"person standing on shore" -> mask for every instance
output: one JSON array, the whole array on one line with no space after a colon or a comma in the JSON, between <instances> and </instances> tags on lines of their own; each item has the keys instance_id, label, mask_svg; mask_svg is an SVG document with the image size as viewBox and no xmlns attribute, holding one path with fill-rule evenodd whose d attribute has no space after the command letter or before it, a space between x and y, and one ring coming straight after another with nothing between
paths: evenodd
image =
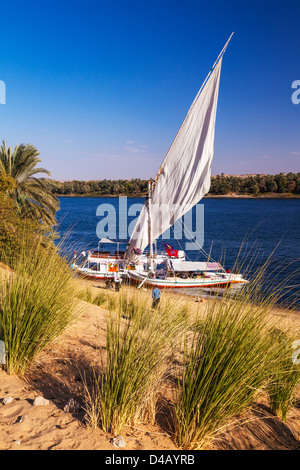
<instances>
[{"instance_id":1,"label":"person standing on shore","mask_svg":"<svg viewBox=\"0 0 300 470\"><path fill-rule=\"evenodd\" d=\"M120 290L121 284L121 280L118 272L115 272L114 275L115 290L118 291Z\"/></svg>"},{"instance_id":2,"label":"person standing on shore","mask_svg":"<svg viewBox=\"0 0 300 470\"><path fill-rule=\"evenodd\" d=\"M152 304L152 308L156 308L158 305L160 301L161 292L160 291L157 285L153 288L152 294L152 298L153 300Z\"/></svg>"}]
</instances>

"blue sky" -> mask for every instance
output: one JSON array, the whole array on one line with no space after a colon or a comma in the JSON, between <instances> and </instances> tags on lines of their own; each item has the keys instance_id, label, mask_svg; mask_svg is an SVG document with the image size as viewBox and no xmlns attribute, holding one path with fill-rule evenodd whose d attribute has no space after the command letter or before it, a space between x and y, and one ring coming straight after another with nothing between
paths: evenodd
<instances>
[{"instance_id":1,"label":"blue sky","mask_svg":"<svg viewBox=\"0 0 300 470\"><path fill-rule=\"evenodd\" d=\"M11 1L1 5L1 36L0 79L6 84L6 104L0 104L0 138L6 140L7 146L30 142L38 148L45 168L49 169L54 179L95 179L148 178L155 175L204 79L231 32L235 32L223 59L217 117L212 174L300 172L300 106L292 103L292 82L300 79L300 37L299 28L300 0L205 1L185 0L118 1L86 0Z\"/></svg>"}]
</instances>

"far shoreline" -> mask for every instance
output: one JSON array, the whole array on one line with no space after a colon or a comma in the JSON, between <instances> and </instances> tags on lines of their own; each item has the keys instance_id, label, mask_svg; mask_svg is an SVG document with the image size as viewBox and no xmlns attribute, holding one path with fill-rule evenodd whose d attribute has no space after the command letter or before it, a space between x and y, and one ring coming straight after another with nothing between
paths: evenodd
<instances>
[{"instance_id":1,"label":"far shoreline","mask_svg":"<svg viewBox=\"0 0 300 470\"><path fill-rule=\"evenodd\" d=\"M210 199L208 198L215 199L299 199L300 195L296 194L287 193L277 194L275 193L271 194L259 195L241 194L231 193L229 194L221 195L209 194L205 195L202 199ZM92 193L90 194L58 194L54 193L55 196L59 198L64 198L68 197L73 198L116 198L120 197L135 198L145 198L147 195L136 195L116 194L118 195L112 194L108 194L96 195Z\"/></svg>"}]
</instances>

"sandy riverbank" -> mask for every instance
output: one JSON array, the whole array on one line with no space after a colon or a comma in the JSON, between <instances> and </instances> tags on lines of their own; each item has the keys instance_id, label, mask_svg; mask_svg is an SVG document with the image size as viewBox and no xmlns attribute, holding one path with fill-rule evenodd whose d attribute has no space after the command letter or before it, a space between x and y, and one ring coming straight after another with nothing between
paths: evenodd
<instances>
[{"instance_id":1,"label":"sandy riverbank","mask_svg":"<svg viewBox=\"0 0 300 470\"><path fill-rule=\"evenodd\" d=\"M63 449L86 450L117 450L109 440L113 437L101 431L87 428L84 423L84 409L74 413L64 412L64 405L72 397L82 405L83 385L81 379L81 373L91 374L91 368L99 363L99 349L105 345L106 321L109 311L81 300L81 306L86 307L83 315L73 326L69 328L59 340L40 355L30 373L22 379L8 375L0 369L0 402L5 397L12 396L13 402L7 405L0 404L0 450L22 449L31 450ZM300 407L293 407L285 424L269 413L267 402L263 400L255 404L252 411L247 412L248 423L225 431L213 447L218 449L300 449ZM142 424L137 428L126 428L122 434L126 444L125 450L176 450L168 423L166 407L158 413L156 424L152 426ZM284 322L300 324L300 313L277 309L273 313ZM88 288L95 293L106 292L103 283L95 281L78 280L79 289ZM45 406L33 406L33 399L39 395L49 400L49 404ZM176 302L189 302L192 311L196 306L195 298L184 298L176 294ZM122 291L133 292L133 287L122 287ZM109 295L117 297L118 293L110 292ZM205 301L199 306L204 309ZM175 294L165 293L171 297Z\"/></svg>"}]
</instances>

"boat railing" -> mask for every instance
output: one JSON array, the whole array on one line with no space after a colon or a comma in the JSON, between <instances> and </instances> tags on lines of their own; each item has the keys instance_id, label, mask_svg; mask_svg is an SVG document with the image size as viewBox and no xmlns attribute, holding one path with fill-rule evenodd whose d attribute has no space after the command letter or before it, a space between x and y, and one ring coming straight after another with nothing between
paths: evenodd
<instances>
[{"instance_id":1,"label":"boat railing","mask_svg":"<svg viewBox=\"0 0 300 470\"><path fill-rule=\"evenodd\" d=\"M109 259L107 258L118 259L124 259L124 253L122 252L113 253L108 251L93 251L89 256L90 259L94 259L94 258L98 259L102 258Z\"/></svg>"}]
</instances>

